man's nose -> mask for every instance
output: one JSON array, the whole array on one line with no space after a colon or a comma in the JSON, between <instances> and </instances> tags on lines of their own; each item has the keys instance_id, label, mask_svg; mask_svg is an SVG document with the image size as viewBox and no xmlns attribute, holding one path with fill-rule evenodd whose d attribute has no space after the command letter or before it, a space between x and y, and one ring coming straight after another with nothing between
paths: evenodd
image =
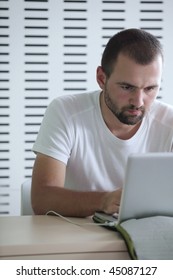
<instances>
[{"instance_id":1,"label":"man's nose","mask_svg":"<svg viewBox=\"0 0 173 280\"><path fill-rule=\"evenodd\" d=\"M141 89L136 89L131 95L130 100L130 104L136 107L137 108L139 108L143 106L144 104L143 100L144 96L143 90Z\"/></svg>"}]
</instances>

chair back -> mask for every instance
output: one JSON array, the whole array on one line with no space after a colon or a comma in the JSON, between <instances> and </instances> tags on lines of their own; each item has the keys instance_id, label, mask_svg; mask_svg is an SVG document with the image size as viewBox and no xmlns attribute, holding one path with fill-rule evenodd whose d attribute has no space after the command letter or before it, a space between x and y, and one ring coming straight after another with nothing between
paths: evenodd
<instances>
[{"instance_id":1,"label":"chair back","mask_svg":"<svg viewBox=\"0 0 173 280\"><path fill-rule=\"evenodd\" d=\"M26 180L26 181L22 183L21 188L21 215L34 215L34 214L31 203L31 179L30 179Z\"/></svg>"}]
</instances>

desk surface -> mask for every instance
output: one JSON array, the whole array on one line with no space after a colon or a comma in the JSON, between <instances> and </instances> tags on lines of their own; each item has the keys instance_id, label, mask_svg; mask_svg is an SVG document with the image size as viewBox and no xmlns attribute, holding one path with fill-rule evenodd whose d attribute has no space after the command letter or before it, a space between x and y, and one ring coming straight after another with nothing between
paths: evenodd
<instances>
[{"instance_id":1,"label":"desk surface","mask_svg":"<svg viewBox=\"0 0 173 280\"><path fill-rule=\"evenodd\" d=\"M70 218L71 221L81 224L81 226L75 225L64 220L56 216L18 216L14 217L7 216L9 217L0 217L0 259L77 259L129 259L129 257L125 243L121 236L116 232L94 224L91 218L82 219L80 218ZM86 224L88 223L92 223L92 225Z\"/></svg>"}]
</instances>

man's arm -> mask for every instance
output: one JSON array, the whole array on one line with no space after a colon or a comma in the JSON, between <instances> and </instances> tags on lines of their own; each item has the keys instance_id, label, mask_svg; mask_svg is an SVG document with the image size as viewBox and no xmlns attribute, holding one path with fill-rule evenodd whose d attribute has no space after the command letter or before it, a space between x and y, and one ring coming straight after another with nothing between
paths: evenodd
<instances>
[{"instance_id":1,"label":"man's arm","mask_svg":"<svg viewBox=\"0 0 173 280\"><path fill-rule=\"evenodd\" d=\"M64 188L65 177L66 169L66 165L62 162L45 155L41 154L37 154L33 170L32 181L32 190L31 194L33 210L34 210L35 214L46 214L46 212L52 210L62 215L67 216L85 217L88 216L93 215L95 211L103 211L107 213L114 213L118 211L119 207L121 193L121 189L113 192L92 192L90 191L86 192L69 190Z\"/></svg>"}]
</instances>

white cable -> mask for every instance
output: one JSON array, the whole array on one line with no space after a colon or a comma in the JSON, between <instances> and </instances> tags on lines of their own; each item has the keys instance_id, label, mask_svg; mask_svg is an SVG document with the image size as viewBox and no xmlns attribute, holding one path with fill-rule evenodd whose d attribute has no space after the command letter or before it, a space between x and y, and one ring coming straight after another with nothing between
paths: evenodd
<instances>
[{"instance_id":1,"label":"white cable","mask_svg":"<svg viewBox=\"0 0 173 280\"><path fill-rule=\"evenodd\" d=\"M107 221L109 222L99 223L80 223L82 224L74 222L68 218L67 218L56 212L52 210L51 210L47 212L46 215L53 214L72 224L79 226L89 225L96 226L109 226L111 227L116 225L116 222L111 222Z\"/></svg>"}]
</instances>

